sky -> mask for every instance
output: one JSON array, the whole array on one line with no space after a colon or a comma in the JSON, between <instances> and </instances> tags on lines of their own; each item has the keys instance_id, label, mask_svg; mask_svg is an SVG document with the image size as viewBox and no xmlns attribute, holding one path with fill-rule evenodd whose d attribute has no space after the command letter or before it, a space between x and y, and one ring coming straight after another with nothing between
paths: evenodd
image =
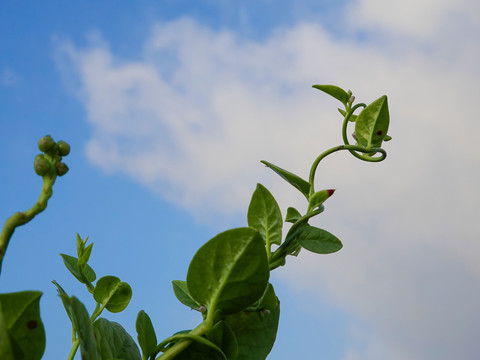
<instances>
[{"instance_id":1,"label":"sky","mask_svg":"<svg viewBox=\"0 0 480 360\"><path fill-rule=\"evenodd\" d=\"M316 187L337 189L314 224L340 237L345 247L338 253L324 256L303 252L272 273L271 279L282 305L278 339L268 359L384 360L475 359L480 358L480 261L479 185L480 163L476 143L480 128L477 111L480 52L480 2L472 0L372 0L226 1L220 0L176 1L2 1L0 8L0 61L1 188L0 217L4 218L35 203L42 181L31 169L38 139L46 134L71 143L72 153L64 159L71 171L56 182L47 210L25 226L17 229L9 246L0 279L1 292L42 290L41 311L47 334L46 359L64 359L70 350L71 327L51 280L59 282L69 294L79 297L91 312L95 306L84 289L64 269L59 253L75 255L75 233L95 243L90 263L99 276L114 275L131 284L134 298L122 314L102 314L110 320L120 322L135 338L134 321L141 308L151 316L159 339L193 327L200 321L199 315L176 301L170 280L184 280L190 259L203 243L225 229L246 225L246 209L257 182L264 184L278 200L284 216L288 206L305 207L298 193L259 162L264 159L305 177L316 155L341 142L341 120L335 100L310 87L315 84L333 84L352 91L358 102L369 103L386 93L389 103L391 141L383 145L389 155L383 163L364 163L345 153L336 153L321 162Z\"/></svg>"}]
</instances>

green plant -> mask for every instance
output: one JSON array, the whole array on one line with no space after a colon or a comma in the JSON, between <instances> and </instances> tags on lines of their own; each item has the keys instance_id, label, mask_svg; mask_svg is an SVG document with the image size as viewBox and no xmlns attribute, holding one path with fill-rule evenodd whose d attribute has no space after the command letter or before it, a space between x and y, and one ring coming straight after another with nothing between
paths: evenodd
<instances>
[{"instance_id":1,"label":"green plant","mask_svg":"<svg viewBox=\"0 0 480 360\"><path fill-rule=\"evenodd\" d=\"M306 210L303 214L292 206L287 209L285 220L275 199L265 186L258 184L252 196L247 214L247 226L228 230L217 235L203 245L192 258L185 281L177 280L172 281L173 293L181 303L201 313L201 321L196 328L179 332L162 341L158 341L150 318L143 310L138 313L136 328L139 347L121 325L100 317L104 310L114 313L122 312L128 305L132 296L131 286L114 276L104 276L96 281L96 275L89 262L93 244L89 244L77 234L76 243L77 257L61 254L65 267L91 294L96 305L92 314L88 313L84 305L74 296L70 296L58 283L54 282L66 312L72 323L72 350L66 359L73 359L79 348L83 359L139 359L152 360L183 359L264 360L275 342L280 312L280 303L269 280L270 272L280 266L285 265L287 256L297 256L302 248L318 254L329 254L342 249L342 242L328 231L310 225L309 220L324 211L324 202L335 193L333 189L315 190L315 176L319 163L328 155L344 149L363 161L376 162L386 159L386 152L381 148L382 142L388 140L389 114L386 95L367 105L362 103L354 105L352 93L330 85L313 86L341 101L345 109L338 109L343 117L342 135L343 144L326 150L314 160L307 180L266 161L261 161L299 191L307 201ZM45 337L38 310L39 291L0 295L0 354L2 359L41 359L45 344ZM35 171L44 178L44 187L39 201L27 215L15 215L6 222L2 236L2 256L15 227L23 224L45 208L55 178L67 169L61 160L71 150L65 142L56 143L48 136L40 140L39 147L45 154L36 156ZM355 123L355 146L348 142L347 129L348 123ZM281 236L285 222L292 223L285 236ZM359 115L353 113L361 108Z\"/></svg>"}]
</instances>

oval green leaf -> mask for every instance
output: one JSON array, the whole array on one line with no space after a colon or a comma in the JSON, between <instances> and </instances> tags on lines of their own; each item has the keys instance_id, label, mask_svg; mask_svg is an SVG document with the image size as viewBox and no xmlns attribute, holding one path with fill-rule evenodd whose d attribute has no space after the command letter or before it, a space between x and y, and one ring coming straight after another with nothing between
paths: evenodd
<instances>
[{"instance_id":1,"label":"oval green leaf","mask_svg":"<svg viewBox=\"0 0 480 360\"><path fill-rule=\"evenodd\" d=\"M327 254L336 252L340 250L343 246L340 240L336 237L327 231L305 224L297 230L295 235L298 242L305 249L315 253L322 254Z\"/></svg>"},{"instance_id":2,"label":"oval green leaf","mask_svg":"<svg viewBox=\"0 0 480 360\"><path fill-rule=\"evenodd\" d=\"M266 166L270 168L285 180L300 191L304 196L308 199L310 189L310 185L307 181L292 173L279 167L272 164L266 161L262 160L261 163L265 164Z\"/></svg>"},{"instance_id":3,"label":"oval green leaf","mask_svg":"<svg viewBox=\"0 0 480 360\"><path fill-rule=\"evenodd\" d=\"M64 263L66 267L77 280L84 284L93 282L96 278L96 275L92 268L86 263L82 274L81 270L78 265L78 259L72 256L64 254L60 254Z\"/></svg>"},{"instance_id":4,"label":"oval green leaf","mask_svg":"<svg viewBox=\"0 0 480 360\"><path fill-rule=\"evenodd\" d=\"M248 209L247 218L249 226L259 231L266 244L266 245L269 250L272 244L281 244L282 238L282 229L283 225L282 216L279 206L272 194L261 184L257 184L256 190L254 192Z\"/></svg>"},{"instance_id":5,"label":"oval green leaf","mask_svg":"<svg viewBox=\"0 0 480 360\"><path fill-rule=\"evenodd\" d=\"M347 104L350 98L350 97L346 91L336 86L332 85L313 85L312 87L322 91L342 102L345 106Z\"/></svg>"},{"instance_id":6,"label":"oval green leaf","mask_svg":"<svg viewBox=\"0 0 480 360\"><path fill-rule=\"evenodd\" d=\"M96 341L97 350L100 355L101 359L117 359L140 360L142 359L140 352L134 340L133 339L120 324L108 320L104 318L98 318L93 324L93 328Z\"/></svg>"},{"instance_id":7,"label":"oval green leaf","mask_svg":"<svg viewBox=\"0 0 480 360\"><path fill-rule=\"evenodd\" d=\"M172 283L174 293L177 299L183 304L192 309L198 309L200 306L191 296L188 289L187 283L184 281L177 280L173 280Z\"/></svg>"},{"instance_id":8,"label":"oval green leaf","mask_svg":"<svg viewBox=\"0 0 480 360\"><path fill-rule=\"evenodd\" d=\"M13 354L15 359L21 359L26 358L34 360L41 359L45 348L45 333L43 324L40 317L39 302L42 293L38 291L24 291L14 293L0 294L1 326L1 333L7 332L9 340L4 338L0 342L0 348L2 359L4 354L6 359Z\"/></svg>"},{"instance_id":9,"label":"oval green leaf","mask_svg":"<svg viewBox=\"0 0 480 360\"><path fill-rule=\"evenodd\" d=\"M236 228L220 233L202 246L194 256L190 264L187 275L187 286L192 297L199 303L206 306L209 311L221 310L225 313L233 313L243 310L261 297L267 285L269 277L269 267L263 239L257 231L251 228Z\"/></svg>"},{"instance_id":10,"label":"oval green leaf","mask_svg":"<svg viewBox=\"0 0 480 360\"><path fill-rule=\"evenodd\" d=\"M136 325L137 336L138 342L141 348L144 360L146 359L153 355L153 356L157 356L154 354L157 343L157 338L150 317L142 310L138 313L137 317L135 327Z\"/></svg>"},{"instance_id":11,"label":"oval green leaf","mask_svg":"<svg viewBox=\"0 0 480 360\"><path fill-rule=\"evenodd\" d=\"M382 142L387 135L389 124L389 114L387 96L384 95L364 108L357 118L355 128L355 132L358 144L369 149L372 147L380 147Z\"/></svg>"},{"instance_id":12,"label":"oval green leaf","mask_svg":"<svg viewBox=\"0 0 480 360\"><path fill-rule=\"evenodd\" d=\"M129 284L124 282L121 282L120 279L114 276L105 276L98 280L93 292L93 296L95 300L105 306L108 311L115 313L123 311L128 305L132 296L132 290Z\"/></svg>"}]
</instances>

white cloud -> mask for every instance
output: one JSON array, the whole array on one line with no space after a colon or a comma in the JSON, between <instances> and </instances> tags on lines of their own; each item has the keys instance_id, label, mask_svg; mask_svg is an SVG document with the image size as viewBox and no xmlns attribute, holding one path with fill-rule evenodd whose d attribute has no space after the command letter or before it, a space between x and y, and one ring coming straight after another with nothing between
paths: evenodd
<instances>
[{"instance_id":1,"label":"white cloud","mask_svg":"<svg viewBox=\"0 0 480 360\"><path fill-rule=\"evenodd\" d=\"M369 23L384 31L384 39L392 39L387 49L383 42L338 40L318 25L301 23L292 28L279 30L262 42L242 39L230 31L215 32L187 18L157 25L137 61L123 61L115 56L106 44L98 41L83 49L65 42L59 51L78 74L80 100L85 104L93 135L87 146L87 156L98 166L108 172L124 172L205 220L244 213L256 181L262 181L286 206L297 194L257 162L263 158L305 176L315 155L340 141L340 124L335 101L310 88L313 83L333 83L354 90L358 100L369 102L386 92L389 96L393 142L385 144L390 156L381 164L365 164L344 154L333 155L320 165L319 186L339 189L329 201L325 215L316 222L344 239L345 248L336 255L317 257L304 253L288 262L289 271L281 272L295 286L321 289L334 304L355 316L346 359L475 359L480 349L472 337L480 331L477 305L480 299L480 266L477 259L480 249L479 203L480 161L475 146L480 127L474 108L480 95L477 85L480 52L464 29L479 29L467 2L444 1L432 11L430 2L416 2L417 13L409 17L389 2L391 7L367 1L357 3L358 25L368 29ZM449 30L448 38L436 32L452 9L470 23ZM420 35L422 44L410 44L403 35ZM370 329L359 337L358 328ZM397 40L401 51L394 51Z\"/></svg>"}]
</instances>

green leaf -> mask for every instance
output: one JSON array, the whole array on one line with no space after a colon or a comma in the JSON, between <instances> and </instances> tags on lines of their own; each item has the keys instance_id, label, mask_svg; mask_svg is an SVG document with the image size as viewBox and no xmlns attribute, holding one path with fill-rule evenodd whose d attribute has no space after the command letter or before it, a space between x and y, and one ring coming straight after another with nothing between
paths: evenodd
<instances>
[{"instance_id":1,"label":"green leaf","mask_svg":"<svg viewBox=\"0 0 480 360\"><path fill-rule=\"evenodd\" d=\"M369 149L372 147L380 147L387 134L389 123L389 114L387 96L384 95L370 104L365 108L362 111L358 116L355 127L355 132L358 144Z\"/></svg>"},{"instance_id":2,"label":"green leaf","mask_svg":"<svg viewBox=\"0 0 480 360\"><path fill-rule=\"evenodd\" d=\"M352 122L356 122L357 119L357 115L353 115L353 114L349 117L349 121ZM347 115L346 111L339 108L338 107L338 111L345 117Z\"/></svg>"},{"instance_id":3,"label":"green leaf","mask_svg":"<svg viewBox=\"0 0 480 360\"><path fill-rule=\"evenodd\" d=\"M280 309L280 305L272 287L269 283L269 287L265 293L263 302L260 303L260 306L269 310L269 313L261 312L242 312L232 315L227 316L225 320L231 327L237 340L238 346L238 355L237 360L265 360L267 356L270 352L274 344L278 328Z\"/></svg>"},{"instance_id":4,"label":"green leaf","mask_svg":"<svg viewBox=\"0 0 480 360\"><path fill-rule=\"evenodd\" d=\"M96 278L96 275L92 268L87 264L85 267L83 274L78 266L78 259L72 256L64 254L60 254L66 267L77 280L84 284L93 282Z\"/></svg>"},{"instance_id":5,"label":"green leaf","mask_svg":"<svg viewBox=\"0 0 480 360\"><path fill-rule=\"evenodd\" d=\"M173 280L172 283L174 293L177 299L183 304L192 309L198 309L201 305L194 300L191 296L188 289L187 283L184 281L177 280Z\"/></svg>"},{"instance_id":6,"label":"green leaf","mask_svg":"<svg viewBox=\"0 0 480 360\"><path fill-rule=\"evenodd\" d=\"M300 191L308 200L310 188L310 184L305 180L290 172L276 166L266 161L260 161L264 164L270 168L285 180Z\"/></svg>"},{"instance_id":7,"label":"green leaf","mask_svg":"<svg viewBox=\"0 0 480 360\"><path fill-rule=\"evenodd\" d=\"M137 336L138 342L141 348L144 360L148 359L151 355L155 356L157 354L154 354L157 343L157 338L150 317L142 310L138 313L137 317L135 327L136 325Z\"/></svg>"},{"instance_id":8,"label":"green leaf","mask_svg":"<svg viewBox=\"0 0 480 360\"><path fill-rule=\"evenodd\" d=\"M122 312L128 305L132 296L132 290L129 284L124 282L121 282L120 279L114 276L104 276L98 280L94 289L93 294L94 299L104 305L107 310L113 313Z\"/></svg>"},{"instance_id":9,"label":"green leaf","mask_svg":"<svg viewBox=\"0 0 480 360\"><path fill-rule=\"evenodd\" d=\"M93 243L91 243L88 247L87 246L81 256L79 256L77 264L79 269L81 273L84 273L88 261L90 257L93 245Z\"/></svg>"},{"instance_id":10,"label":"green leaf","mask_svg":"<svg viewBox=\"0 0 480 360\"><path fill-rule=\"evenodd\" d=\"M350 98L350 97L346 91L336 86L332 85L313 85L313 88L315 88L324 92L340 101L345 105L347 104Z\"/></svg>"},{"instance_id":11,"label":"green leaf","mask_svg":"<svg viewBox=\"0 0 480 360\"><path fill-rule=\"evenodd\" d=\"M0 358L6 360L15 360L15 355L13 350L9 333L7 325L3 313L1 303L0 305Z\"/></svg>"},{"instance_id":12,"label":"green leaf","mask_svg":"<svg viewBox=\"0 0 480 360\"><path fill-rule=\"evenodd\" d=\"M121 325L115 322L112 322L104 318L98 318L93 324L94 333L96 340L97 350L100 355L101 359L113 359L138 360L142 359L140 352L134 340L125 330Z\"/></svg>"},{"instance_id":13,"label":"green leaf","mask_svg":"<svg viewBox=\"0 0 480 360\"><path fill-rule=\"evenodd\" d=\"M310 224L305 224L296 230L294 235L299 244L305 249L315 253L322 254L327 254L336 252L340 250L343 246L340 240L330 233L322 229L317 228L309 225Z\"/></svg>"},{"instance_id":14,"label":"green leaf","mask_svg":"<svg viewBox=\"0 0 480 360\"><path fill-rule=\"evenodd\" d=\"M272 244L281 244L282 238L282 229L283 225L282 216L279 206L272 194L261 184L257 184L256 190L254 191L248 210L247 217L249 226L259 231L266 244L266 245L269 250Z\"/></svg>"},{"instance_id":15,"label":"green leaf","mask_svg":"<svg viewBox=\"0 0 480 360\"><path fill-rule=\"evenodd\" d=\"M82 360L100 360L100 359L97 353L95 338L92 325L87 311L84 305L75 297L67 297L61 293L60 295L69 309L68 313L70 314L73 326L78 336L80 343L81 356Z\"/></svg>"},{"instance_id":16,"label":"green leaf","mask_svg":"<svg viewBox=\"0 0 480 360\"><path fill-rule=\"evenodd\" d=\"M190 264L187 275L187 286L192 297L199 303L206 306L209 312L219 310L225 313L234 313L242 310L252 304L261 297L267 285L269 277L269 267L263 240L258 232L251 228L236 228L220 233L202 246L194 256Z\"/></svg>"},{"instance_id":17,"label":"green leaf","mask_svg":"<svg viewBox=\"0 0 480 360\"><path fill-rule=\"evenodd\" d=\"M315 192L309 199L309 211L318 208L325 201L331 196L332 196L335 191L334 189L326 189L328 190L323 190Z\"/></svg>"},{"instance_id":18,"label":"green leaf","mask_svg":"<svg viewBox=\"0 0 480 360\"><path fill-rule=\"evenodd\" d=\"M9 335L9 340L0 340L1 345L0 350L3 358L4 351L6 360L13 353L15 359L33 359L31 360L41 359L45 348L45 333L43 324L40 318L39 301L42 293L38 291L24 291L14 293L0 294L1 320L0 333L4 334L6 330Z\"/></svg>"},{"instance_id":19,"label":"green leaf","mask_svg":"<svg viewBox=\"0 0 480 360\"><path fill-rule=\"evenodd\" d=\"M289 207L287 210L287 214L285 220L287 222L294 223L302 217L302 216L298 210L292 207Z\"/></svg>"}]
</instances>

